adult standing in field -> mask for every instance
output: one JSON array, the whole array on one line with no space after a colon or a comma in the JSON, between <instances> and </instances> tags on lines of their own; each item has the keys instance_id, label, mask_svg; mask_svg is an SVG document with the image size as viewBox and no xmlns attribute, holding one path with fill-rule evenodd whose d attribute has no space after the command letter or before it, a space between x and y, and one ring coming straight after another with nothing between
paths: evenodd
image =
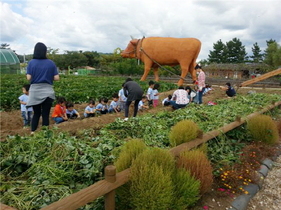
<instances>
[{"instance_id":1,"label":"adult standing in field","mask_svg":"<svg viewBox=\"0 0 281 210\"><path fill-rule=\"evenodd\" d=\"M127 100L125 104L125 119L123 120L128 120L129 112L129 108L130 104L134 101L134 115L132 116L136 117L138 110L138 105L140 101L141 100L143 95L143 91L139 84L134 81L130 78L127 78L124 85L124 93L127 98Z\"/></svg>"},{"instance_id":2,"label":"adult standing in field","mask_svg":"<svg viewBox=\"0 0 281 210\"><path fill-rule=\"evenodd\" d=\"M205 74L200 65L197 64L195 68L196 71L198 75L198 81L197 79L198 87L198 103L201 104L203 103L202 98L203 98L203 94L205 87L205 78L206 78Z\"/></svg>"},{"instance_id":3,"label":"adult standing in field","mask_svg":"<svg viewBox=\"0 0 281 210\"><path fill-rule=\"evenodd\" d=\"M26 106L32 106L34 113L32 120L31 127L31 135L37 129L40 117L42 114L42 126L49 126L49 117L52 104L55 98L55 93L53 87L53 80L59 80L59 76L57 68L55 64L51 59L47 59L47 48L45 44L39 42L35 45L34 50L33 58L28 64L26 77L30 82L31 86L29 92L29 99Z\"/></svg>"}]
</instances>

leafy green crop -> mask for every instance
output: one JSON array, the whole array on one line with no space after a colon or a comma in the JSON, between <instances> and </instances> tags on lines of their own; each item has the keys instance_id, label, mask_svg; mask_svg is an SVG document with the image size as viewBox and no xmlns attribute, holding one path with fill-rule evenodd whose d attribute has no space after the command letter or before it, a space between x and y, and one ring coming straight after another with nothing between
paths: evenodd
<instances>
[{"instance_id":1,"label":"leafy green crop","mask_svg":"<svg viewBox=\"0 0 281 210\"><path fill-rule=\"evenodd\" d=\"M165 148L169 148L169 142L168 135L172 126L178 122L185 119L189 119L195 122L204 133L218 128L235 120L236 116L244 117L265 107L273 102L281 101L281 95L273 94L253 94L245 96L238 96L230 100L217 100L218 105L212 106L200 106L192 104L185 108L173 112L165 111L154 114L149 114L140 116L124 121L118 118L112 123L101 129L98 136L94 137L87 135L91 130L85 130L78 137L52 130L44 130L38 133L34 136L12 136L0 144L1 166L1 183L0 192L1 202L15 207L19 209L36 209L40 208L72 193L84 188L101 179L103 175L103 170L105 166L113 163L120 147L130 138L135 138L142 139L147 146ZM218 153L220 157L216 157L212 156L214 162L221 164L224 159L230 162L234 160L233 153L228 153L232 156L225 156L225 153L232 151L231 144L217 141L213 143L213 152L222 145L225 147ZM100 203L94 202L81 209L103 209L98 207ZM231 133L231 136L238 138L237 133ZM237 151L242 147L238 146L235 150Z\"/></svg>"},{"instance_id":2,"label":"leafy green crop","mask_svg":"<svg viewBox=\"0 0 281 210\"><path fill-rule=\"evenodd\" d=\"M91 146L91 142L82 141L63 133L56 134L50 130L45 130L30 137L23 137L17 136L8 138L6 142L1 142L1 191L1 202L11 205L15 205L19 209L23 209L40 208L45 205L55 201L64 196L86 187L94 183L101 176L104 166L102 153L98 149Z\"/></svg>"},{"instance_id":3,"label":"leafy green crop","mask_svg":"<svg viewBox=\"0 0 281 210\"><path fill-rule=\"evenodd\" d=\"M90 76L60 75L60 80L54 82L54 89L57 96L64 96L68 101L72 101L74 103L83 103L87 102L92 98L97 100L102 97L107 97L111 99L113 93L118 92L122 88L122 84L126 79L122 77L104 77ZM18 99L18 98L22 93L21 89L24 84L30 83L26 80L25 75L19 75L1 74L1 82L0 87L1 101L0 110L8 110L19 109L20 105ZM174 89L177 87L175 84L164 82L159 82L161 87L160 91L166 91ZM145 92L148 87L148 82L141 82L135 79L141 86Z\"/></svg>"},{"instance_id":4,"label":"leafy green crop","mask_svg":"<svg viewBox=\"0 0 281 210\"><path fill-rule=\"evenodd\" d=\"M117 119L112 123L102 129L104 136L113 135L118 139L123 139L128 137L135 138L140 138L144 140L146 144L150 146L167 147L169 144L168 133L170 132L170 128L180 121L187 119L189 119L195 122L203 132L208 132L235 121L236 116L246 116L260 109L274 101L281 101L281 95L273 94L274 95L258 94L243 96L239 96L230 100L217 100L218 105L214 106L199 106L195 104L190 104L188 107L171 112L166 111L155 114L149 114L140 116L136 118L132 118L127 122L120 119Z\"/></svg>"}]
</instances>

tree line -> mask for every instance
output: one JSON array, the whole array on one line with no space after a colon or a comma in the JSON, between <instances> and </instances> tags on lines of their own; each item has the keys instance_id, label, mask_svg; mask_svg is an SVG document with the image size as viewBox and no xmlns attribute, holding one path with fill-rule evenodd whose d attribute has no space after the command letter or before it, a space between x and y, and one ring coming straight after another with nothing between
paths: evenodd
<instances>
[{"instance_id":1,"label":"tree line","mask_svg":"<svg viewBox=\"0 0 281 210\"><path fill-rule=\"evenodd\" d=\"M234 38L226 43L224 43L220 40L213 44L213 50L210 50L208 57L208 59L202 61L203 64L220 63L235 63L233 64L242 63L263 63L268 65L274 68L276 68L281 65L281 47L276 41L271 39L266 41L267 47L263 53L256 41L252 47L252 55L248 57L246 52L245 47L242 43L238 38Z\"/></svg>"},{"instance_id":2,"label":"tree line","mask_svg":"<svg viewBox=\"0 0 281 210\"><path fill-rule=\"evenodd\" d=\"M138 62L136 59L125 59L120 56L121 48L117 48L111 53L99 53L96 51L65 51L64 54L59 54L59 49L48 48L48 58L52 59L61 70L74 69L86 66L90 66L103 71L103 73L110 74L135 75L143 74L143 64ZM252 47L252 56L247 55L245 47L238 38L234 38L226 43L224 43L220 40L213 44L213 49L209 53L208 58L200 61L200 64L204 66L209 64L218 63L229 63L233 64L246 63L260 63L269 65L273 69L281 65L281 46L276 41L271 39L266 41L267 46L263 53L256 41ZM32 59L32 55L17 55L22 64L25 60L26 62ZM180 66L173 67L164 67L175 74L179 74ZM9 44L5 43L0 45L2 49L9 49ZM162 75L169 75L168 71L162 70L160 69Z\"/></svg>"}]
</instances>

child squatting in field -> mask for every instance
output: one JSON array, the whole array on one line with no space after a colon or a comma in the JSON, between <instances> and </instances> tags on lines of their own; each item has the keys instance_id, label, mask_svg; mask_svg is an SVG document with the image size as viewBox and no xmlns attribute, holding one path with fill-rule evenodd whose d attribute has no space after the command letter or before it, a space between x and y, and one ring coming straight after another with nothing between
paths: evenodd
<instances>
[{"instance_id":1,"label":"child squatting in field","mask_svg":"<svg viewBox=\"0 0 281 210\"><path fill-rule=\"evenodd\" d=\"M95 101L94 100L90 100L87 107L85 108L84 115L85 118L92 117L96 116L95 115L96 109L95 105Z\"/></svg>"},{"instance_id":2,"label":"child squatting in field","mask_svg":"<svg viewBox=\"0 0 281 210\"><path fill-rule=\"evenodd\" d=\"M66 114L66 101L64 97L58 97L57 99L57 103L55 107L53 112L52 117L56 124L58 124L68 120L68 118Z\"/></svg>"},{"instance_id":3,"label":"child squatting in field","mask_svg":"<svg viewBox=\"0 0 281 210\"><path fill-rule=\"evenodd\" d=\"M68 119L73 119L80 118L80 114L77 112L78 111L74 109L74 104L70 102L67 102L66 105L66 114Z\"/></svg>"}]
</instances>

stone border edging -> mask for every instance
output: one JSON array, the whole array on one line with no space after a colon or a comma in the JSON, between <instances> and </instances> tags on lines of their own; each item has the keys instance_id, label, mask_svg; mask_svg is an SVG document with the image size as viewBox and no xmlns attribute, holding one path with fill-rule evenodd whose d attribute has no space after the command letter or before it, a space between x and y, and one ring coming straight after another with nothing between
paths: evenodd
<instances>
[{"instance_id":1,"label":"stone border edging","mask_svg":"<svg viewBox=\"0 0 281 210\"><path fill-rule=\"evenodd\" d=\"M270 158L271 159L267 158L262 161L260 169L257 172L258 179L258 183L256 184L250 184L242 188L245 190L249 192L249 194L243 194L237 197L231 204L230 208L227 209L230 210L246 210L249 202L251 198L253 198L256 194L262 187L265 179L269 171L270 170L271 170L273 166L273 162L281 155L281 145L280 145L276 148L279 148L279 150L277 150L276 155Z\"/></svg>"}]
</instances>

